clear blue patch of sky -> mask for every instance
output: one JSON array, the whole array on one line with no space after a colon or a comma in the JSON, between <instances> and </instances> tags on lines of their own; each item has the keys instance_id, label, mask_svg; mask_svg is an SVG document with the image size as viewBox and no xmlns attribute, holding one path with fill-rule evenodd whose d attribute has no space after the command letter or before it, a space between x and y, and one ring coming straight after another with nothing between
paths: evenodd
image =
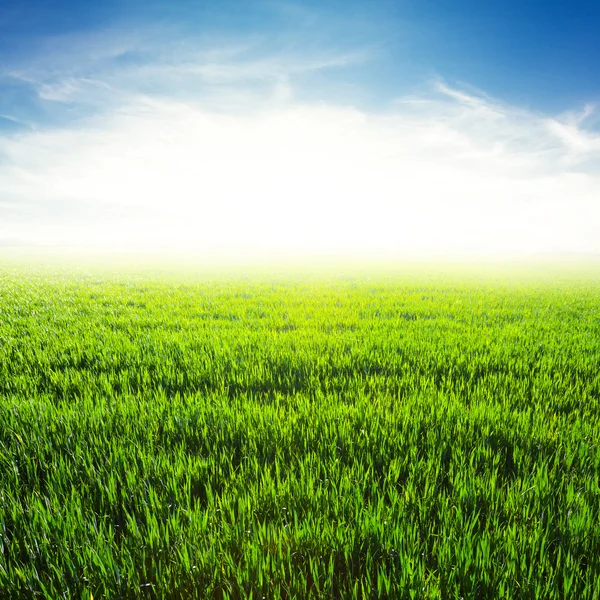
<instances>
[{"instance_id":1,"label":"clear blue patch of sky","mask_svg":"<svg viewBox=\"0 0 600 600\"><path fill-rule=\"evenodd\" d=\"M428 63L435 66L443 76L467 81L496 96L535 107L554 109L566 108L573 103L600 98L600 3L595 0L461 0L453 2L414 0L404 14L419 21L437 36L435 41L422 47Z\"/></svg>"}]
</instances>

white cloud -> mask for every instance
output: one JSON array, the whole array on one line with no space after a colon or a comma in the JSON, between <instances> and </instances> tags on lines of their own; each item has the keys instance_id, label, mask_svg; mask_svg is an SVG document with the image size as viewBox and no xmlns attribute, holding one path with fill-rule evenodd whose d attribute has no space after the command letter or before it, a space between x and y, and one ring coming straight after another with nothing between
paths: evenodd
<instances>
[{"instance_id":1,"label":"white cloud","mask_svg":"<svg viewBox=\"0 0 600 600\"><path fill-rule=\"evenodd\" d=\"M593 155L600 157L600 134L594 134L583 130L576 124L566 122L562 122L556 119L547 119L547 125L549 130L569 149L570 153L567 158L571 161L576 161L580 158L584 158Z\"/></svg>"},{"instance_id":2,"label":"white cloud","mask_svg":"<svg viewBox=\"0 0 600 600\"><path fill-rule=\"evenodd\" d=\"M294 100L298 74L346 65L361 58L360 52L333 56L249 58L239 48L228 53L224 47L212 54L206 49L203 60L163 61L117 68L112 62L98 73L56 71L50 78L29 75L41 97L54 102L92 102L102 106L94 115L68 127L27 132L0 139L0 237L39 243L157 246L205 249L226 246L277 251L330 250L395 254L582 252L600 253L600 136L582 127L592 110L549 118L438 82L419 97L401 98L385 114L327 103L309 104ZM178 84L198 76L205 87L195 93L169 94L166 83L153 94L134 91L154 76Z\"/></svg>"}]
</instances>

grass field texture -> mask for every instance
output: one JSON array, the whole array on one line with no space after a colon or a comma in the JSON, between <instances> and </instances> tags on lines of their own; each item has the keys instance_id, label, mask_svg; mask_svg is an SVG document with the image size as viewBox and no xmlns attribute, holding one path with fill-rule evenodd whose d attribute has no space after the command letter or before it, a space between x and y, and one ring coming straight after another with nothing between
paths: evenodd
<instances>
[{"instance_id":1,"label":"grass field texture","mask_svg":"<svg viewBox=\"0 0 600 600\"><path fill-rule=\"evenodd\" d=\"M26 267L0 264L0 598L144 598L598 598L600 593L600 282L597 272L568 277L427 276L414 269L409 274L289 276L204 274L197 276Z\"/></svg>"}]
</instances>

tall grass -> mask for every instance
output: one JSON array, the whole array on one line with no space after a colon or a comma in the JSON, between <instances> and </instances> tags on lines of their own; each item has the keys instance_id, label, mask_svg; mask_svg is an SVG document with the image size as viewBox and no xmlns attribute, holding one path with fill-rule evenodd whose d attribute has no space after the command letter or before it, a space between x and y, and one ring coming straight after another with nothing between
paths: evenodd
<instances>
[{"instance_id":1,"label":"tall grass","mask_svg":"<svg viewBox=\"0 0 600 600\"><path fill-rule=\"evenodd\" d=\"M550 279L534 284L400 278L163 278L37 271L3 266L0 270L0 598L597 598L600 588L600 288L593 278L557 283Z\"/></svg>"}]
</instances>

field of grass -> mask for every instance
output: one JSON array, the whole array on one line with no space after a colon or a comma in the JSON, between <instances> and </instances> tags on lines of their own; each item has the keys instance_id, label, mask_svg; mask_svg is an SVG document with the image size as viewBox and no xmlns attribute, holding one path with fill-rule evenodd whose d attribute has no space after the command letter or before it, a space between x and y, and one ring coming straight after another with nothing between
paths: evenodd
<instances>
[{"instance_id":1,"label":"field of grass","mask_svg":"<svg viewBox=\"0 0 600 600\"><path fill-rule=\"evenodd\" d=\"M598 598L600 593L600 276L590 273L564 278L428 277L422 274L329 276L160 275L23 267L5 262L0 265L0 598L256 598Z\"/></svg>"}]
</instances>

